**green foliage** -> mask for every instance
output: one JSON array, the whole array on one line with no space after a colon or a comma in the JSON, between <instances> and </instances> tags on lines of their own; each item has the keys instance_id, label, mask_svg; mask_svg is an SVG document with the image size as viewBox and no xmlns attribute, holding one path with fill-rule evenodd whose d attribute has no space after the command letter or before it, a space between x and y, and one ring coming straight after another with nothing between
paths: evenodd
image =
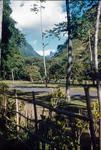
<instances>
[{"instance_id":1,"label":"green foliage","mask_svg":"<svg viewBox=\"0 0 101 150\"><path fill-rule=\"evenodd\" d=\"M81 41L77 39L73 40L73 57L72 72L72 76L71 78L72 82L75 82L76 79L79 83L86 79L89 79L86 75L87 70L90 70L90 54L88 48L86 51L85 48L85 44ZM59 46L57 51L53 57L46 63L48 63L47 67L48 65L48 71L50 80L51 79L55 79L53 80L58 81L60 79L65 79L66 74L67 62L67 54L66 43L63 44L65 45L61 45Z\"/></svg>"},{"instance_id":2,"label":"green foliage","mask_svg":"<svg viewBox=\"0 0 101 150\"><path fill-rule=\"evenodd\" d=\"M60 88L58 88L52 95L51 101L51 105L54 107L56 107L60 105L62 103L64 103L65 99L65 98L64 94Z\"/></svg>"},{"instance_id":3,"label":"green foliage","mask_svg":"<svg viewBox=\"0 0 101 150\"><path fill-rule=\"evenodd\" d=\"M80 82L82 82L82 80L89 79L89 78L87 75L87 71L92 69L91 68L92 63L90 59L91 58L89 41L89 36L91 41L91 48L93 51L94 45L94 38L96 13L96 9L98 2L99 1L79 1L77 2L73 0L71 1L70 2L70 7L71 15L72 17L70 27L71 25L72 30L73 48L73 57L72 76L72 81L76 80ZM62 45L58 45L57 50L57 51L54 55L53 61L58 61L60 66L62 65L62 71L64 67L66 70L67 65L67 61L68 61L66 56L67 54L67 39ZM47 39L49 36L53 38L54 36L58 38L62 38L61 34L65 35L66 33L67 35L67 22L62 22L58 24L55 24L53 28L45 32L45 35ZM61 76L65 76L66 72L63 71L61 74L63 75ZM101 42L99 42L99 50L100 48L100 44ZM99 59L101 55L99 51ZM99 41L101 41L100 39L100 35L99 37ZM99 64L99 69L100 67L100 63ZM99 61L100 62L100 58ZM53 65L54 67L54 64ZM51 67L52 69L52 66Z\"/></svg>"},{"instance_id":4,"label":"green foliage","mask_svg":"<svg viewBox=\"0 0 101 150\"><path fill-rule=\"evenodd\" d=\"M91 104L92 110L94 117L96 120L99 119L100 115L99 110L99 106L98 102L92 102Z\"/></svg>"},{"instance_id":5,"label":"green foliage","mask_svg":"<svg viewBox=\"0 0 101 150\"><path fill-rule=\"evenodd\" d=\"M0 92L4 92L8 91L8 87L9 88L7 84L3 82L1 82L0 85Z\"/></svg>"},{"instance_id":6,"label":"green foliage","mask_svg":"<svg viewBox=\"0 0 101 150\"><path fill-rule=\"evenodd\" d=\"M39 68L37 66L33 65L30 65L26 66L26 71L29 77L32 82L35 81L41 80L40 79L40 75L41 77L39 70Z\"/></svg>"},{"instance_id":7,"label":"green foliage","mask_svg":"<svg viewBox=\"0 0 101 150\"><path fill-rule=\"evenodd\" d=\"M9 79L9 73L10 73L12 69L14 69L12 64L14 63L15 65L15 55L19 55L20 57L19 50L19 49L21 45L25 40L23 35L21 34L19 30L15 28L15 22L10 16L12 11L9 5L11 1L7 0L5 1L4 2L3 15L2 32L1 50L1 77L4 79Z\"/></svg>"},{"instance_id":8,"label":"green foliage","mask_svg":"<svg viewBox=\"0 0 101 150\"><path fill-rule=\"evenodd\" d=\"M54 79L56 83L61 77L61 75L65 74L64 73L64 69L61 64L57 63L52 63L48 69L49 77L49 79ZM63 75L62 78L64 77Z\"/></svg>"},{"instance_id":9,"label":"green foliage","mask_svg":"<svg viewBox=\"0 0 101 150\"><path fill-rule=\"evenodd\" d=\"M88 31L88 27L90 30L92 26L93 28L92 22L94 22L95 18L95 9L98 3L98 0L94 1L88 1L90 0L82 1L78 1L72 0L69 2L71 15L72 17L71 22L72 34L73 37L72 38L74 39L79 37L81 40L84 35L86 38L86 34ZM50 35L50 37L54 37L54 36L58 38L61 38L61 33L63 33L63 35L67 34L67 22L60 22L59 24L55 24L53 28L49 30L45 30L47 31L44 33L47 39Z\"/></svg>"}]
</instances>

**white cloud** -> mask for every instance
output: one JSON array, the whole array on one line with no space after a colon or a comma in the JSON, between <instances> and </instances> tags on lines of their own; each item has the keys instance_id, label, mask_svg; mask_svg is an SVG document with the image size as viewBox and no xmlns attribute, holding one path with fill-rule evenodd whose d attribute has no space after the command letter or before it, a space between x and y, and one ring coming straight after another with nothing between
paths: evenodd
<instances>
[{"instance_id":1,"label":"white cloud","mask_svg":"<svg viewBox=\"0 0 101 150\"><path fill-rule=\"evenodd\" d=\"M23 1L12 1L11 3L12 11L13 9L12 15L13 19L17 21L17 27L21 29L26 28L35 28L39 30L40 22L40 13L36 14L35 13L31 11L31 9L34 3L36 3L36 1L27 1L23 2L24 4L21 8L22 2ZM43 25L44 29L46 29L50 27L50 28L55 24L65 20L65 14L62 9L62 5L63 1L48 1L42 4L43 5L45 6L45 9L42 10L43 21ZM37 3L38 4L39 4L38 0Z\"/></svg>"},{"instance_id":2,"label":"white cloud","mask_svg":"<svg viewBox=\"0 0 101 150\"><path fill-rule=\"evenodd\" d=\"M45 56L46 56L50 55L50 52L55 52L55 50L50 49L46 49L45 52ZM40 50L36 52L42 56L43 56L43 50Z\"/></svg>"},{"instance_id":3,"label":"white cloud","mask_svg":"<svg viewBox=\"0 0 101 150\"><path fill-rule=\"evenodd\" d=\"M35 13L31 11L31 9L34 3L36 3L36 1L35 0L25 1L22 0L22 1L11 0L12 15L11 13L12 18L17 22L17 23L16 27L20 29L21 31L25 36L29 44L30 43L34 49L35 50L41 55L43 55L43 52L41 51L42 47L41 35L40 20L40 13L36 14ZM45 6L45 9L42 10L43 26L44 30L51 28L56 24L58 23L66 20L65 15L66 17L66 13L63 10L63 9L62 5L65 4L65 1L61 0L62 1L56 1L58 0L51 1L47 0L47 1L48 2L41 4ZM47 50L45 50L46 55L49 55L51 50L54 51L51 49L56 49L56 48L58 44L56 40L56 39L55 39L51 41L53 41L53 43L49 40L48 41L49 44L51 42L51 45L47 46ZM37 0L37 4L39 4L39 1ZM47 42L46 40L45 42Z\"/></svg>"},{"instance_id":4,"label":"white cloud","mask_svg":"<svg viewBox=\"0 0 101 150\"><path fill-rule=\"evenodd\" d=\"M36 45L37 44L37 40L34 40L33 43L33 45Z\"/></svg>"}]
</instances>

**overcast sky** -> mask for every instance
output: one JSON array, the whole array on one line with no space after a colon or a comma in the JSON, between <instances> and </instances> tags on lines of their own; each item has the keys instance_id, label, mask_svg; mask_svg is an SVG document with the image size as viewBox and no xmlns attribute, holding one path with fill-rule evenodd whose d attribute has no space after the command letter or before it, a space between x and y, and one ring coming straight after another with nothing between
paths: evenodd
<instances>
[{"instance_id":1,"label":"overcast sky","mask_svg":"<svg viewBox=\"0 0 101 150\"><path fill-rule=\"evenodd\" d=\"M38 0L36 1L27 1L11 0L12 15L11 13L11 15L13 19L17 22L16 27L20 29L25 36L27 40L33 47L38 53L42 55L42 51L41 36L40 19L40 13L36 14L35 13L31 11L31 9L35 3L38 5L40 5L40 3ZM51 29L54 25L55 24L60 23L58 22L66 21L65 3L65 1L61 0L62 1L58 0L60 1L48 1L44 3L41 4L46 7L43 10L42 8L43 31L48 30L46 29ZM47 41L44 42L49 44L47 46L45 49L45 54L47 55L51 52L49 51L55 52L58 44L63 44L66 38L67 37L61 37L63 38L59 41L55 38L49 39L47 43Z\"/></svg>"}]
</instances>

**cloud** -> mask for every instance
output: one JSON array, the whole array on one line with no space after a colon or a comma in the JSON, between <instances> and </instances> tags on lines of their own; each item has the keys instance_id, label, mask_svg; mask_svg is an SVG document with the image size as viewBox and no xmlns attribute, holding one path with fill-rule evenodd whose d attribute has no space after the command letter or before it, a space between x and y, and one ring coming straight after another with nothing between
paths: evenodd
<instances>
[{"instance_id":1,"label":"cloud","mask_svg":"<svg viewBox=\"0 0 101 150\"><path fill-rule=\"evenodd\" d=\"M38 6L40 2L39 1L35 2L37 1L27 1L23 2L23 6L20 5L22 5L22 1L11 1L11 6L13 11L11 16L12 16L13 19L17 21L17 27L21 29L26 28L34 28L39 29L40 23L40 12L37 14L35 14L35 13L31 11L31 7L32 8L34 3L37 3ZM43 25L44 29L50 28L55 24L61 22L65 20L65 13L62 8L61 6L62 6L63 1L48 1L44 3L41 4L46 8L42 9L42 11Z\"/></svg>"},{"instance_id":2,"label":"cloud","mask_svg":"<svg viewBox=\"0 0 101 150\"><path fill-rule=\"evenodd\" d=\"M33 43L33 45L36 45L37 44L37 40L34 40Z\"/></svg>"},{"instance_id":3,"label":"cloud","mask_svg":"<svg viewBox=\"0 0 101 150\"><path fill-rule=\"evenodd\" d=\"M40 18L40 13L36 14L35 13L31 11L31 9L33 6L33 4L37 3L38 5L40 4L38 0L37 1L33 0L27 1L17 1L11 0L11 4L12 12L11 17L17 22L16 27L20 29L21 31L25 36L27 40L32 46L34 49L35 50L41 54L42 54L41 48L42 50L41 37ZM58 23L66 20L65 15L66 17L66 14L62 7L64 3L66 2L62 0L60 1L55 0L57 1L48 1L44 3L41 4L45 6L45 9L42 10L42 19L43 29L45 30L51 28L56 24ZM54 39L53 43L51 42L52 44L48 46L47 47L48 51L47 49L46 54L48 54L50 53L50 49L56 49L58 42ZM50 42L50 41L51 40L47 41Z\"/></svg>"},{"instance_id":4,"label":"cloud","mask_svg":"<svg viewBox=\"0 0 101 150\"><path fill-rule=\"evenodd\" d=\"M50 54L50 52L53 52L54 54L55 50L51 49L46 49L45 52L45 56L51 55ZM43 50L40 50L36 52L42 56L43 56Z\"/></svg>"}]
</instances>

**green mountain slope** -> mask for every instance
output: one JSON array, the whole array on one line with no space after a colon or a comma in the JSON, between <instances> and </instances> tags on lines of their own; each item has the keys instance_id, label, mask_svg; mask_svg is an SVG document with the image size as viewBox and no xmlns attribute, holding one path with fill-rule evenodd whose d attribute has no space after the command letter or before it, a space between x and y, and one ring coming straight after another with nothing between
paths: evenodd
<instances>
[{"instance_id":1,"label":"green mountain slope","mask_svg":"<svg viewBox=\"0 0 101 150\"><path fill-rule=\"evenodd\" d=\"M21 48L20 46L20 54L25 57L40 57L40 56L32 47L28 42L24 42L24 44L22 44Z\"/></svg>"}]
</instances>

